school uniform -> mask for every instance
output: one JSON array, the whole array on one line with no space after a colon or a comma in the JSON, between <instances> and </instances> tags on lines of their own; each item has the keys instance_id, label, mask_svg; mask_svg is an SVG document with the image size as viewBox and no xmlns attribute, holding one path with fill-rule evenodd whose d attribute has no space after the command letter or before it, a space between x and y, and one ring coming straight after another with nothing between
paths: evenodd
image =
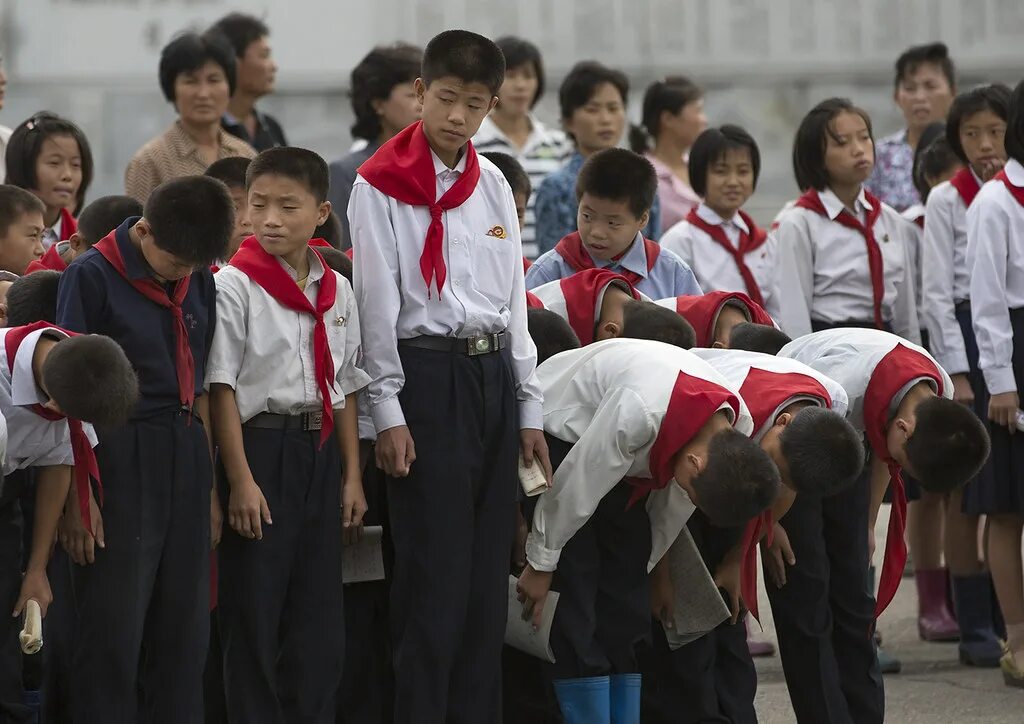
<instances>
[{"instance_id":1,"label":"school uniform","mask_svg":"<svg viewBox=\"0 0 1024 724\"><path fill-rule=\"evenodd\" d=\"M388 141L362 168L353 188L348 212L354 245L355 289L360 316L370 412L378 432L408 424L417 457L407 477L388 481L388 503L396 557L391 599L395 649L395 722L488 721L500 718L500 659L507 609L507 564L512 542L520 429L542 429L541 396L535 379L536 351L527 330L522 258L517 218L509 186L497 168L467 145L455 169L448 169L433 153L418 122Z\"/></svg>"},{"instance_id":2,"label":"school uniform","mask_svg":"<svg viewBox=\"0 0 1024 724\"><path fill-rule=\"evenodd\" d=\"M851 212L829 188L819 192L812 189L799 198L794 208L785 213L775 233L779 244L779 324L790 337L796 338L817 330L837 326L856 326L890 330L915 343L920 341L909 236L914 228L896 212L862 189Z\"/></svg>"},{"instance_id":3,"label":"school uniform","mask_svg":"<svg viewBox=\"0 0 1024 724\"><path fill-rule=\"evenodd\" d=\"M689 266L673 252L663 249L657 243L646 238L639 232L631 245L618 259L607 261L597 260L587 251L578 232L572 232L561 240L555 248L541 256L530 268L526 275L526 287L531 290L543 284L561 279L589 268L605 268L625 276L638 290L652 299L656 299L684 294L692 295L701 294L702 290Z\"/></svg>"},{"instance_id":4,"label":"school uniform","mask_svg":"<svg viewBox=\"0 0 1024 724\"><path fill-rule=\"evenodd\" d=\"M801 337L785 346L778 355L798 360L839 383L849 396L848 421L865 435L872 455L879 456L889 464L893 501L877 603L869 591L867 534L870 503L870 466L866 466L864 476L846 490L821 500L799 494L790 511L780 520L793 548L796 564L787 568L787 583L782 588L768 587L787 683L796 716L799 722L881 722L884 716L884 689L871 630L875 620L894 597L906 560L904 533L906 502L899 468L888 456L884 431L909 389L924 380L937 393L950 399L953 387L949 377L923 348L880 330L836 328Z\"/></svg>"},{"instance_id":5,"label":"school uniform","mask_svg":"<svg viewBox=\"0 0 1024 724\"><path fill-rule=\"evenodd\" d=\"M746 213L740 210L730 219L724 219L702 202L698 207L689 211L685 218L665 232L660 241L662 248L673 251L689 265L702 289L706 291L741 291L773 314L778 314L777 239L758 227Z\"/></svg>"},{"instance_id":6,"label":"school uniform","mask_svg":"<svg viewBox=\"0 0 1024 724\"><path fill-rule=\"evenodd\" d=\"M213 275L205 268L174 284L157 284L128 232L139 218L130 218L83 255L61 275L57 307L58 324L72 331L106 334L119 344L137 372L140 398L127 424L99 430L98 464L107 492L102 512L107 546L97 551L95 563L74 570L78 618L72 670L72 706L76 720L114 722L191 722L202 720L203 666L209 639L210 496L213 476L205 424L193 411L194 399L203 393L203 372L216 323Z\"/></svg>"},{"instance_id":7,"label":"school uniform","mask_svg":"<svg viewBox=\"0 0 1024 724\"><path fill-rule=\"evenodd\" d=\"M741 292L728 292L714 291L700 295L685 295L657 300L655 304L675 311L693 327L696 335L696 347L712 347L715 341L715 331L720 313L727 305L741 310L749 323L778 327L771 316L759 305Z\"/></svg>"},{"instance_id":8,"label":"school uniform","mask_svg":"<svg viewBox=\"0 0 1024 724\"><path fill-rule=\"evenodd\" d=\"M343 608L341 498L342 469L337 439L333 431L333 411L345 407L345 396L363 388L370 378L356 366L360 350L359 319L349 282L328 267L312 246L307 251L309 272L301 287L295 269L263 250L254 236L247 238L228 265L217 274L217 325L206 368L206 385L223 384L234 389L245 452L252 475L266 499L274 524L264 526L262 540L249 540L229 527L224 531L218 559L220 576L218 616L223 652L228 719L233 722L333 721L334 696L342 676L345 626ZM225 510L231 495L226 473L220 477L220 493Z\"/></svg>"},{"instance_id":9,"label":"school uniform","mask_svg":"<svg viewBox=\"0 0 1024 724\"><path fill-rule=\"evenodd\" d=\"M548 283L534 289L532 293L544 308L557 314L568 322L583 346L595 341L595 328L600 319L605 293L613 285L627 292L635 301L644 298L623 275L604 269L589 269L557 281Z\"/></svg>"},{"instance_id":10,"label":"school uniform","mask_svg":"<svg viewBox=\"0 0 1024 724\"><path fill-rule=\"evenodd\" d=\"M988 395L1024 390L1024 303L1024 168L1018 160L1010 159L999 174L983 186L967 212L967 257L970 268L969 287L973 328L977 338L978 361ZM986 413L985 420L991 438L992 450L990 458L992 477L987 485L980 480L974 491L973 510L979 513L1024 513L1024 477L1020 472L1024 459L1024 438L988 421Z\"/></svg>"}]
</instances>

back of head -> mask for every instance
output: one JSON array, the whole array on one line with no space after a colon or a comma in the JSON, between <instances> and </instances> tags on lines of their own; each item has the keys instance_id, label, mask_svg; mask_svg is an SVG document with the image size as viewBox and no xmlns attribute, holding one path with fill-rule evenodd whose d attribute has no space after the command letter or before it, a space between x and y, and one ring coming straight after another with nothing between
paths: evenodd
<instances>
[{"instance_id":1,"label":"back of head","mask_svg":"<svg viewBox=\"0 0 1024 724\"><path fill-rule=\"evenodd\" d=\"M541 54L537 46L525 39L515 36L504 36L496 39L495 43L502 53L505 59L506 71L516 70L531 64L537 81L537 89L531 103L531 108L535 106L545 91L545 78L544 67Z\"/></svg>"},{"instance_id":2,"label":"back of head","mask_svg":"<svg viewBox=\"0 0 1024 724\"><path fill-rule=\"evenodd\" d=\"M620 71L609 68L596 61L579 61L564 78L559 90L559 101L562 120L569 120L575 111L587 105L599 87L605 84L610 84L618 90L622 97L623 105L628 101L629 85L627 77Z\"/></svg>"},{"instance_id":3,"label":"back of head","mask_svg":"<svg viewBox=\"0 0 1024 724\"><path fill-rule=\"evenodd\" d=\"M766 509L776 499L781 483L779 472L767 453L754 441L734 429L727 429L716 434L709 443L706 466L692 481L697 498L696 504L715 525L726 527L742 525Z\"/></svg>"},{"instance_id":4,"label":"back of head","mask_svg":"<svg viewBox=\"0 0 1024 724\"><path fill-rule=\"evenodd\" d=\"M186 176L163 183L152 192L145 203L144 216L152 232L156 245L164 251L196 267L207 267L225 254L230 238L234 231L234 204L224 184L214 179L203 176Z\"/></svg>"},{"instance_id":5,"label":"back of head","mask_svg":"<svg viewBox=\"0 0 1024 724\"><path fill-rule=\"evenodd\" d=\"M951 148L958 158L965 164L970 162L960 140L960 127L967 118L988 109L1001 119L1008 121L1011 99L1011 91L1006 85L999 83L977 86L957 95L950 108L946 123L946 137ZM1009 153L1009 139L1010 131L1007 127L1006 142L1007 150Z\"/></svg>"},{"instance_id":6,"label":"back of head","mask_svg":"<svg viewBox=\"0 0 1024 724\"><path fill-rule=\"evenodd\" d=\"M976 476L989 456L990 448L989 436L983 424L968 406L940 397L933 397L920 402L915 411L916 421L913 432L906 442L905 451L909 471L926 490L942 493L959 488Z\"/></svg>"},{"instance_id":7,"label":"back of head","mask_svg":"<svg viewBox=\"0 0 1024 724\"><path fill-rule=\"evenodd\" d=\"M1020 81L1012 93L1007 121L1007 129L1004 141L1008 156L1019 163L1024 164L1024 81Z\"/></svg>"},{"instance_id":8,"label":"back of head","mask_svg":"<svg viewBox=\"0 0 1024 724\"><path fill-rule=\"evenodd\" d=\"M8 229L24 215L28 213L37 213L41 216L45 214L45 206L40 199L30 192L17 186L3 183L0 187L0 237L6 236Z\"/></svg>"},{"instance_id":9,"label":"back of head","mask_svg":"<svg viewBox=\"0 0 1024 724\"><path fill-rule=\"evenodd\" d=\"M43 381L48 393L67 416L102 426L115 426L124 422L132 413L138 397L138 386L136 374L120 346L110 338L98 335L82 335L62 340L52 349L43 365Z\"/></svg>"},{"instance_id":10,"label":"back of head","mask_svg":"<svg viewBox=\"0 0 1024 724\"><path fill-rule=\"evenodd\" d=\"M727 124L717 128L708 128L699 135L690 150L689 157L690 183L693 189L699 196L704 197L707 192L707 172L714 164L724 158L726 153L731 150L745 150L749 152L755 190L759 176L761 164L759 148L752 136L740 126Z\"/></svg>"},{"instance_id":11,"label":"back of head","mask_svg":"<svg viewBox=\"0 0 1024 724\"><path fill-rule=\"evenodd\" d=\"M318 204L326 200L329 187L329 173L328 166L324 159L316 153L307 149L289 146L268 149L262 152L251 161L246 173L246 189L250 187L255 179L267 175L279 176L290 179L302 185L315 199Z\"/></svg>"},{"instance_id":12,"label":"back of head","mask_svg":"<svg viewBox=\"0 0 1024 724\"><path fill-rule=\"evenodd\" d=\"M327 266L341 275L348 280L351 285L353 280L353 265L351 260L344 252L332 247L318 247L317 249Z\"/></svg>"},{"instance_id":13,"label":"back of head","mask_svg":"<svg viewBox=\"0 0 1024 724\"><path fill-rule=\"evenodd\" d=\"M528 198L532 190L530 179L525 170L518 160L509 154L494 151L490 151L479 154L492 162L502 174L514 193L522 194Z\"/></svg>"},{"instance_id":14,"label":"back of head","mask_svg":"<svg viewBox=\"0 0 1024 724\"><path fill-rule=\"evenodd\" d=\"M404 83L411 83L420 75L423 56L422 48L404 43L396 43L389 46L376 46L353 68L350 78L351 104L356 121L351 127L352 136L376 143L382 131L381 120L374 103L387 100L395 87Z\"/></svg>"},{"instance_id":15,"label":"back of head","mask_svg":"<svg viewBox=\"0 0 1024 724\"><path fill-rule=\"evenodd\" d=\"M161 51L158 72L161 89L167 101L173 104L175 100L175 81L179 75L197 71L209 61L221 67L228 84L229 93L233 95L236 87L237 63L234 50L226 37L221 32L209 32L201 34L193 32L184 32L174 37Z\"/></svg>"},{"instance_id":16,"label":"back of head","mask_svg":"<svg viewBox=\"0 0 1024 724\"><path fill-rule=\"evenodd\" d=\"M230 189L246 189L246 175L252 159L234 156L220 159L209 165L203 175L222 181Z\"/></svg>"},{"instance_id":17,"label":"back of head","mask_svg":"<svg viewBox=\"0 0 1024 724\"><path fill-rule=\"evenodd\" d=\"M692 349L696 343L696 335L694 329L683 317L672 310L651 302L630 299L623 307L623 325L620 337L658 341L685 349Z\"/></svg>"},{"instance_id":18,"label":"back of head","mask_svg":"<svg viewBox=\"0 0 1024 724\"><path fill-rule=\"evenodd\" d=\"M955 88L956 84L955 66L949 55L948 49L945 43L939 42L932 42L925 44L910 47L899 56L895 64L895 70L894 85L898 88L900 84L916 71L921 65L930 64L938 67L946 78L951 89Z\"/></svg>"},{"instance_id":19,"label":"back of head","mask_svg":"<svg viewBox=\"0 0 1024 724\"><path fill-rule=\"evenodd\" d=\"M537 349L537 365L558 353L572 349L578 349L580 345L579 339L566 320L549 310L537 308L529 308L527 312L528 331Z\"/></svg>"},{"instance_id":20,"label":"back of head","mask_svg":"<svg viewBox=\"0 0 1024 724\"><path fill-rule=\"evenodd\" d=\"M81 165L81 181L77 190L75 208L80 209L84 206L85 196L94 174L94 164L90 146L84 132L73 122L48 111L42 111L35 114L17 126L8 140L4 158L6 166L6 183L26 189L38 189L37 170L39 157L46 139L56 136L69 136L75 140L79 150Z\"/></svg>"},{"instance_id":21,"label":"back of head","mask_svg":"<svg viewBox=\"0 0 1024 724\"><path fill-rule=\"evenodd\" d=\"M445 77L457 78L465 84L479 83L488 88L492 96L496 95L504 80L506 66L504 57L495 43L485 36L465 30L455 29L441 32L428 43L424 52L421 75L425 83L429 85L432 81Z\"/></svg>"},{"instance_id":22,"label":"back of head","mask_svg":"<svg viewBox=\"0 0 1024 724\"><path fill-rule=\"evenodd\" d=\"M865 454L861 437L847 420L837 413L821 407L811 406L799 410L787 426L782 430L779 440L782 454L789 468L789 484L800 494L808 494L816 496L828 496L839 492L853 483L861 473L865 462Z\"/></svg>"},{"instance_id":23,"label":"back of head","mask_svg":"<svg viewBox=\"0 0 1024 724\"><path fill-rule=\"evenodd\" d=\"M143 215L143 205L136 199L123 195L111 195L99 198L89 204L81 213L78 218L78 230L87 248L94 245L123 223L126 219Z\"/></svg>"},{"instance_id":24,"label":"back of head","mask_svg":"<svg viewBox=\"0 0 1024 724\"><path fill-rule=\"evenodd\" d=\"M946 137L946 127L944 122L935 122L926 127L922 133L915 150L912 169L912 179L915 187L922 201L926 201L931 189L931 183L928 179L939 179L961 163L952 150Z\"/></svg>"},{"instance_id":25,"label":"back of head","mask_svg":"<svg viewBox=\"0 0 1024 724\"><path fill-rule=\"evenodd\" d=\"M316 227L313 233L313 238L321 238L325 240L333 250L341 250L344 233L341 221L333 209L327 216L323 223Z\"/></svg>"},{"instance_id":26,"label":"back of head","mask_svg":"<svg viewBox=\"0 0 1024 724\"><path fill-rule=\"evenodd\" d=\"M268 26L261 20L254 16L237 12L233 12L221 18L210 27L209 31L220 33L231 45L237 58L242 58L250 44L270 35Z\"/></svg>"},{"instance_id":27,"label":"back of head","mask_svg":"<svg viewBox=\"0 0 1024 724\"><path fill-rule=\"evenodd\" d=\"M638 219L650 210L657 192L657 177L654 168L646 158L629 150L618 148L609 148L597 152L589 157L580 170L576 185L576 197L578 202L585 193L604 200L627 202L632 214Z\"/></svg>"},{"instance_id":28,"label":"back of head","mask_svg":"<svg viewBox=\"0 0 1024 724\"><path fill-rule=\"evenodd\" d=\"M729 340L729 349L750 351L773 355L777 355L780 350L787 344L792 341L790 337L780 330L774 327L750 322L742 322L731 329Z\"/></svg>"},{"instance_id":29,"label":"back of head","mask_svg":"<svg viewBox=\"0 0 1024 724\"><path fill-rule=\"evenodd\" d=\"M833 135L832 124L835 118L842 113L852 113L860 116L865 122L869 135L873 136L872 126L869 115L846 98L833 97L825 100L818 104L802 119L795 136L792 159L796 182L801 191L813 188L822 191L830 184L828 174L825 164L825 154L828 136Z\"/></svg>"},{"instance_id":30,"label":"back of head","mask_svg":"<svg viewBox=\"0 0 1024 724\"><path fill-rule=\"evenodd\" d=\"M15 280L8 291L6 299L7 309L7 326L12 327L22 326L41 321L55 323L58 287L61 276L59 272L48 270L41 270Z\"/></svg>"},{"instance_id":31,"label":"back of head","mask_svg":"<svg viewBox=\"0 0 1024 724\"><path fill-rule=\"evenodd\" d=\"M632 127L630 131L630 146L637 154L649 150L651 139L656 139L661 131L661 121L663 113L677 114L687 105L703 98L703 90L688 78L683 76L670 76L662 80L655 81L646 88L642 104L641 125Z\"/></svg>"}]
</instances>

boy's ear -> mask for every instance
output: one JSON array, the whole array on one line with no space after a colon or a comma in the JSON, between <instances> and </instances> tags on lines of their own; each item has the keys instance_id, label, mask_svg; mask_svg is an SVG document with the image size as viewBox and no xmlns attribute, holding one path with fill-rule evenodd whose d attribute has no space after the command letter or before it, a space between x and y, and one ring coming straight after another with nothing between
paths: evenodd
<instances>
[{"instance_id":1,"label":"boy's ear","mask_svg":"<svg viewBox=\"0 0 1024 724\"><path fill-rule=\"evenodd\" d=\"M788 426L793 419L793 415L788 412L784 412L777 417L774 424L776 426L784 427Z\"/></svg>"},{"instance_id":2,"label":"boy's ear","mask_svg":"<svg viewBox=\"0 0 1024 724\"><path fill-rule=\"evenodd\" d=\"M148 224L147 220L144 217L139 219L133 227L139 237L148 237L152 236L152 231Z\"/></svg>"},{"instance_id":3,"label":"boy's ear","mask_svg":"<svg viewBox=\"0 0 1024 724\"><path fill-rule=\"evenodd\" d=\"M644 212L641 216L639 220L639 224L641 228L646 228L649 222L650 214L649 210Z\"/></svg>"},{"instance_id":4,"label":"boy's ear","mask_svg":"<svg viewBox=\"0 0 1024 724\"><path fill-rule=\"evenodd\" d=\"M727 344L723 342L716 340L712 345L712 349L728 349Z\"/></svg>"},{"instance_id":5,"label":"boy's ear","mask_svg":"<svg viewBox=\"0 0 1024 724\"><path fill-rule=\"evenodd\" d=\"M499 100L497 96L492 97L487 110L488 114L495 108Z\"/></svg>"},{"instance_id":6,"label":"boy's ear","mask_svg":"<svg viewBox=\"0 0 1024 724\"><path fill-rule=\"evenodd\" d=\"M76 255L84 253L85 249L85 241L80 232L77 231L72 234L68 240L71 251Z\"/></svg>"},{"instance_id":7,"label":"boy's ear","mask_svg":"<svg viewBox=\"0 0 1024 724\"><path fill-rule=\"evenodd\" d=\"M610 321L599 324L598 332L595 338L598 341L602 341L608 339L612 339L620 337L622 333L622 329L618 323L613 321Z\"/></svg>"},{"instance_id":8,"label":"boy's ear","mask_svg":"<svg viewBox=\"0 0 1024 724\"><path fill-rule=\"evenodd\" d=\"M318 211L318 221L317 226L319 226L326 222L332 210L332 206L331 202L326 200L320 204Z\"/></svg>"},{"instance_id":9,"label":"boy's ear","mask_svg":"<svg viewBox=\"0 0 1024 724\"><path fill-rule=\"evenodd\" d=\"M414 87L419 103L422 104L424 100L425 93L427 89L427 85L423 78L416 78L414 82Z\"/></svg>"}]
</instances>

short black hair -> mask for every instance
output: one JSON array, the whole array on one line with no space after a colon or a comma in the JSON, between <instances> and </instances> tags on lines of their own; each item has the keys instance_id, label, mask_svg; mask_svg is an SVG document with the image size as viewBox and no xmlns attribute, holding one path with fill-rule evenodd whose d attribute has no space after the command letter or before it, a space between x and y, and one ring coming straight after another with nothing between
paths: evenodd
<instances>
[{"instance_id":1,"label":"short black hair","mask_svg":"<svg viewBox=\"0 0 1024 724\"><path fill-rule=\"evenodd\" d=\"M353 265L352 261L345 253L334 247L316 247L316 251L319 252L327 266L348 280L351 285L353 280Z\"/></svg>"},{"instance_id":2,"label":"short black hair","mask_svg":"<svg viewBox=\"0 0 1024 724\"><path fill-rule=\"evenodd\" d=\"M914 155L912 171L912 179L915 187L923 203L927 201L931 188L928 179L939 177L955 167L960 166L961 162L949 145L946 135L945 122L935 122L926 127L919 139Z\"/></svg>"},{"instance_id":3,"label":"short black hair","mask_svg":"<svg viewBox=\"0 0 1024 724\"><path fill-rule=\"evenodd\" d=\"M52 348L43 365L42 376L47 393L68 417L108 427L120 425L130 416L138 398L138 384L136 374L121 347L110 338L99 335L80 335L61 340Z\"/></svg>"},{"instance_id":4,"label":"short black hair","mask_svg":"<svg viewBox=\"0 0 1024 724\"><path fill-rule=\"evenodd\" d=\"M528 65L532 65L537 79L537 89L531 103L531 108L535 106L545 91L545 82L544 67L541 54L537 46L525 39L515 36L503 36L494 41L501 51L505 59L506 72Z\"/></svg>"},{"instance_id":5,"label":"short black hair","mask_svg":"<svg viewBox=\"0 0 1024 724\"><path fill-rule=\"evenodd\" d=\"M766 509L776 499L781 483L779 471L765 451L754 440L731 428L717 433L709 442L706 466L692 481L697 499L695 503L713 524L725 527L742 525Z\"/></svg>"},{"instance_id":6,"label":"short black hair","mask_svg":"<svg viewBox=\"0 0 1024 724\"><path fill-rule=\"evenodd\" d=\"M1020 163L1024 164L1024 81L1021 81L1015 88L1011 96L1010 109L1007 120L1007 129L1004 141L1007 155Z\"/></svg>"},{"instance_id":7,"label":"short black hair","mask_svg":"<svg viewBox=\"0 0 1024 724\"><path fill-rule=\"evenodd\" d=\"M969 162L960 140L960 127L966 118L982 111L989 110L1003 120L1008 120L1010 108L1011 91L1005 84L995 83L976 87L957 95L950 108L946 123L946 137L951 148L958 158L965 164Z\"/></svg>"},{"instance_id":8,"label":"short black hair","mask_svg":"<svg viewBox=\"0 0 1024 724\"><path fill-rule=\"evenodd\" d=\"M703 197L707 194L707 170L723 158L729 150L747 149L750 156L753 173L753 184L755 190L761 167L761 159L758 145L751 135L743 128L736 125L727 124L717 128L708 128L699 135L690 150L689 161L690 184L696 194Z\"/></svg>"},{"instance_id":9,"label":"short black hair","mask_svg":"<svg viewBox=\"0 0 1024 724\"><path fill-rule=\"evenodd\" d=\"M9 138L5 154L6 176L6 183L30 190L37 187L37 162L45 140L54 136L71 136L77 144L80 152L82 178L76 196L75 210L81 210L84 204L85 196L94 174L94 163L90 145L83 131L73 122L48 111L42 111L35 114L17 126Z\"/></svg>"},{"instance_id":10,"label":"short black hair","mask_svg":"<svg viewBox=\"0 0 1024 724\"><path fill-rule=\"evenodd\" d=\"M86 247L90 248L123 223L126 219L143 215L143 206L137 199L124 195L112 195L99 198L87 205L78 218L78 231Z\"/></svg>"},{"instance_id":11,"label":"short black hair","mask_svg":"<svg viewBox=\"0 0 1024 724\"><path fill-rule=\"evenodd\" d=\"M622 98L623 106L628 102L629 82L625 74L618 70L609 68L596 61L581 61L576 63L565 77L559 89L559 103L562 120L569 120L576 110L587 105L598 88L605 83L610 84L618 90Z\"/></svg>"},{"instance_id":12,"label":"short black hair","mask_svg":"<svg viewBox=\"0 0 1024 724\"><path fill-rule=\"evenodd\" d=\"M490 151L479 154L492 162L502 174L514 193L524 194L528 200L532 190L530 179L524 168L516 158L508 154L495 151Z\"/></svg>"},{"instance_id":13,"label":"short black hair","mask_svg":"<svg viewBox=\"0 0 1024 724\"><path fill-rule=\"evenodd\" d=\"M854 105L849 99L833 97L817 104L802 120L796 133L792 158L795 177L798 187L803 191L812 188L820 191L825 189L830 182L825 164L825 152L827 144L827 137L833 135L831 124L836 117L844 112L856 114L864 120L873 143L873 132L870 117L864 110Z\"/></svg>"},{"instance_id":14,"label":"short black hair","mask_svg":"<svg viewBox=\"0 0 1024 724\"><path fill-rule=\"evenodd\" d=\"M933 492L947 492L961 487L976 476L989 456L990 438L983 424L969 407L942 397L931 397L920 403L915 410L916 423L913 432L906 441L905 450L909 471L926 490Z\"/></svg>"},{"instance_id":15,"label":"short black hair","mask_svg":"<svg viewBox=\"0 0 1024 724\"><path fill-rule=\"evenodd\" d=\"M265 175L275 175L288 178L304 186L313 196L320 205L326 200L329 187L329 172L327 163L319 154L307 149L287 146L268 149L262 152L251 161L246 174L246 185L247 191L256 178Z\"/></svg>"},{"instance_id":16,"label":"short black hair","mask_svg":"<svg viewBox=\"0 0 1024 724\"><path fill-rule=\"evenodd\" d=\"M563 351L580 348L581 344L577 336L567 321L557 314L549 310L540 308L528 308L527 313L528 330L537 350L537 361L538 365L555 355Z\"/></svg>"},{"instance_id":17,"label":"short black hair","mask_svg":"<svg viewBox=\"0 0 1024 724\"><path fill-rule=\"evenodd\" d=\"M779 438L780 447L789 469L789 481L799 494L808 494L821 497L835 494L852 484L862 472L865 461L865 453L861 437L853 427L842 415L822 407L808 406L796 412L789 424L784 427Z\"/></svg>"},{"instance_id":18,"label":"short black hair","mask_svg":"<svg viewBox=\"0 0 1024 724\"><path fill-rule=\"evenodd\" d=\"M656 81L648 86L645 92L642 105L641 126L632 126L630 130L630 147L639 154L650 149L650 139L656 139L660 132L661 116L665 111L676 115L687 105L703 98L703 90L686 76L670 76L662 80Z\"/></svg>"},{"instance_id":19,"label":"short black hair","mask_svg":"<svg viewBox=\"0 0 1024 724\"><path fill-rule=\"evenodd\" d=\"M27 325L41 321L56 323L57 294L61 273L50 270L39 270L20 278L13 282L7 294L7 327L14 327Z\"/></svg>"},{"instance_id":20,"label":"short black hair","mask_svg":"<svg viewBox=\"0 0 1024 724\"><path fill-rule=\"evenodd\" d=\"M650 161L638 154L623 148L608 148L592 154L582 166L576 182L576 198L578 204L585 192L603 200L626 201L632 214L638 219L649 211L654 202L658 183L656 173Z\"/></svg>"},{"instance_id":21,"label":"short black hair","mask_svg":"<svg viewBox=\"0 0 1024 724\"><path fill-rule=\"evenodd\" d=\"M772 326L759 324L751 322L742 322L731 329L729 341L729 349L750 351L773 355L777 355L784 346L792 341L790 337L780 330Z\"/></svg>"},{"instance_id":22,"label":"short black hair","mask_svg":"<svg viewBox=\"0 0 1024 724\"><path fill-rule=\"evenodd\" d=\"M350 85L351 105L356 119L350 130L353 137L361 138L373 143L377 141L382 129L380 118L373 107L373 102L387 99L396 85L413 82L420 74L423 57L422 48L404 43L396 43L389 46L376 46L351 70Z\"/></svg>"},{"instance_id":23,"label":"short black hair","mask_svg":"<svg viewBox=\"0 0 1024 724\"><path fill-rule=\"evenodd\" d=\"M219 181L205 176L186 176L163 183L152 192L145 203L144 217L153 233L154 242L159 248L183 261L204 268L224 256L234 232L234 205L225 185Z\"/></svg>"},{"instance_id":24,"label":"short black hair","mask_svg":"<svg viewBox=\"0 0 1024 724\"><path fill-rule=\"evenodd\" d=\"M314 229L312 238L322 238L329 244L332 249L340 250L344 233L341 221L333 209L322 223Z\"/></svg>"},{"instance_id":25,"label":"short black hair","mask_svg":"<svg viewBox=\"0 0 1024 724\"><path fill-rule=\"evenodd\" d=\"M219 33L206 33L201 35L194 32L185 32L172 39L161 51L158 71L160 86L166 100L175 103L175 81L179 75L196 71L210 61L220 66L224 72L228 83L230 94L234 94L236 83L236 60L234 51L225 37Z\"/></svg>"},{"instance_id":26,"label":"short black hair","mask_svg":"<svg viewBox=\"0 0 1024 724\"><path fill-rule=\"evenodd\" d=\"M233 156L217 160L208 166L203 175L219 180L231 189L246 189L246 173L252 159L244 157Z\"/></svg>"},{"instance_id":27,"label":"short black hair","mask_svg":"<svg viewBox=\"0 0 1024 724\"><path fill-rule=\"evenodd\" d=\"M12 225L18 221L23 215L33 212L45 215L45 206L41 200L30 192L18 186L3 183L0 187L0 237L5 236Z\"/></svg>"},{"instance_id":28,"label":"short black hair","mask_svg":"<svg viewBox=\"0 0 1024 724\"><path fill-rule=\"evenodd\" d=\"M696 335L692 326L680 315L673 310L659 305L653 302L629 299L623 307L623 326L619 337L658 341L688 350L696 345Z\"/></svg>"},{"instance_id":29,"label":"short black hair","mask_svg":"<svg viewBox=\"0 0 1024 724\"><path fill-rule=\"evenodd\" d=\"M433 37L426 46L423 57L421 76L426 85L443 77L454 77L465 83L482 83L495 97L503 82L506 67L504 56L496 44L485 36L465 30L453 29L444 31Z\"/></svg>"},{"instance_id":30,"label":"short black hair","mask_svg":"<svg viewBox=\"0 0 1024 724\"><path fill-rule=\"evenodd\" d=\"M939 42L933 42L910 47L899 56L895 64L894 86L898 87L907 77L918 69L921 65L930 64L938 66L948 82L951 89L956 87L955 69L954 62L950 59L948 49L945 43Z\"/></svg>"},{"instance_id":31,"label":"short black hair","mask_svg":"<svg viewBox=\"0 0 1024 724\"><path fill-rule=\"evenodd\" d=\"M219 32L231 45L237 58L242 58L251 44L270 35L269 27L260 19L251 15L237 12L233 12L221 18L209 28L209 32Z\"/></svg>"}]
</instances>

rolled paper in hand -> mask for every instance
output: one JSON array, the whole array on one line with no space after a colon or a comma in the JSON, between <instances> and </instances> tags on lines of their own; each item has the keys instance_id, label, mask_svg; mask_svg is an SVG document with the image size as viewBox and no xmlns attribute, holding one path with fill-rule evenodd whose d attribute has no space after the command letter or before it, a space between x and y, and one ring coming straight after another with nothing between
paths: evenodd
<instances>
[{"instance_id":1,"label":"rolled paper in hand","mask_svg":"<svg viewBox=\"0 0 1024 724\"><path fill-rule=\"evenodd\" d=\"M30 599L26 605L24 613L24 627L19 636L21 648L24 653L29 655L38 653L43 645L40 607L37 601Z\"/></svg>"},{"instance_id":2,"label":"rolled paper in hand","mask_svg":"<svg viewBox=\"0 0 1024 724\"><path fill-rule=\"evenodd\" d=\"M539 495L547 489L547 481L545 477L541 466L539 460L535 459L531 466L527 467L521 453L520 455L518 469L518 476L525 495L529 497Z\"/></svg>"}]
</instances>

